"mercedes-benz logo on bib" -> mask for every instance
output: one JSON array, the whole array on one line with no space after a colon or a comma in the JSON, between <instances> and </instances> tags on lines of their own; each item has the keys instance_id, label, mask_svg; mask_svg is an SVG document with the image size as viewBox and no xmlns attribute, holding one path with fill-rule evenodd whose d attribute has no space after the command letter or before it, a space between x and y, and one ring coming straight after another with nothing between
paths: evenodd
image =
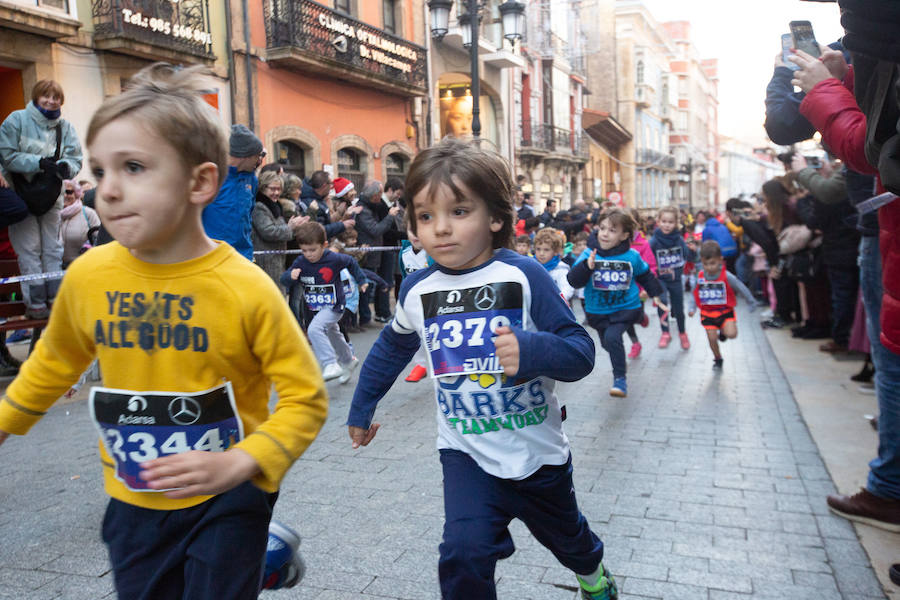
<instances>
[{"instance_id":1,"label":"mercedes-benz logo on bib","mask_svg":"<svg viewBox=\"0 0 900 600\"><path fill-rule=\"evenodd\" d=\"M168 412L171 419L174 423L184 426L192 425L198 420L201 414L200 406L198 402L190 397L180 396L173 399L168 406Z\"/></svg>"},{"instance_id":2,"label":"mercedes-benz logo on bib","mask_svg":"<svg viewBox=\"0 0 900 600\"><path fill-rule=\"evenodd\" d=\"M496 293L492 286L486 285L478 290L475 295L474 304L477 309L483 311L490 310L496 303Z\"/></svg>"}]
</instances>

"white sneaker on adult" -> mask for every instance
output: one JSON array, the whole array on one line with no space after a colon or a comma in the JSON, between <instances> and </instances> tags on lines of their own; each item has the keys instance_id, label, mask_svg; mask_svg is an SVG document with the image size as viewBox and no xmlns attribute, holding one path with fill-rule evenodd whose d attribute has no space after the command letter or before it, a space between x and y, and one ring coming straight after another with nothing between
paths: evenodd
<instances>
[{"instance_id":1,"label":"white sneaker on adult","mask_svg":"<svg viewBox=\"0 0 900 600\"><path fill-rule=\"evenodd\" d=\"M338 378L342 375L344 371L340 365L336 361L325 366L322 371L323 379L326 381L332 380Z\"/></svg>"},{"instance_id":2,"label":"white sneaker on adult","mask_svg":"<svg viewBox=\"0 0 900 600\"><path fill-rule=\"evenodd\" d=\"M359 360L354 356L350 362L342 366L343 373L339 376L338 381L339 384L343 384L347 383L350 379L352 375L353 370L357 368L359 364Z\"/></svg>"}]
</instances>

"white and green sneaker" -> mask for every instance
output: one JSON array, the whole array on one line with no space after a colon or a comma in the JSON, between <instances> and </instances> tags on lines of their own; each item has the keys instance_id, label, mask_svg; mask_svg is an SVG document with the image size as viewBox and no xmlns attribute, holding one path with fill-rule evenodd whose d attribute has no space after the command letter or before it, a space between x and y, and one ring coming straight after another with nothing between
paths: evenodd
<instances>
[{"instance_id":1,"label":"white and green sneaker","mask_svg":"<svg viewBox=\"0 0 900 600\"><path fill-rule=\"evenodd\" d=\"M583 600L617 600L618 596L618 592L616 584L612 574L605 570L602 564L599 567L602 572L602 574L595 586L589 586L580 576L576 575L581 591L581 596Z\"/></svg>"}]
</instances>

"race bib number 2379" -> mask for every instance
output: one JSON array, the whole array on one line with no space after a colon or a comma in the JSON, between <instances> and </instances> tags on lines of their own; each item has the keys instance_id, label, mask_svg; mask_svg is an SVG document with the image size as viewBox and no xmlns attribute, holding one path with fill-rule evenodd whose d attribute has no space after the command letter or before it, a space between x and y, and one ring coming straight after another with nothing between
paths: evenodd
<instances>
[{"instance_id":1,"label":"race bib number 2379","mask_svg":"<svg viewBox=\"0 0 900 600\"><path fill-rule=\"evenodd\" d=\"M471 288L436 291L422 295L425 346L434 377L478 373L497 373L503 370L497 358L494 343L494 332L498 327L507 326L524 327L523 292L521 283L515 282L499 282Z\"/></svg>"}]
</instances>

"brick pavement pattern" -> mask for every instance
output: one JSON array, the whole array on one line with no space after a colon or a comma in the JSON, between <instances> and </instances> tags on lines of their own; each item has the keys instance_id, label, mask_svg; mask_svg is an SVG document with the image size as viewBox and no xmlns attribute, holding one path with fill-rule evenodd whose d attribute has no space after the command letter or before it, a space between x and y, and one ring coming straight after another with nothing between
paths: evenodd
<instances>
[{"instance_id":1,"label":"brick pavement pattern","mask_svg":"<svg viewBox=\"0 0 900 600\"><path fill-rule=\"evenodd\" d=\"M824 498L836 490L794 401L787 382L754 316L740 309L738 339L724 343L725 372L714 374L710 352L696 317L688 322L693 347L686 353L675 342L666 350L657 350L658 324L637 331L646 349L641 357L629 362L629 398L613 399L606 394L612 378L608 358L598 347L597 367L587 379L558 387L569 413L565 427L573 446L577 497L593 528L606 542L605 563L618 578L621 600L860 600L886 597L850 524L828 512ZM402 375L375 415L383 427L370 447L352 451L344 424L355 380L343 387L331 382L331 414L320 436L285 479L274 516L300 531L309 573L296 589L261 594L274 600L438 599L437 562L443 517L441 475L435 444L435 405L430 382L405 383ZM85 600L115 596L105 549L98 535L105 505L93 427L83 400L54 407L26 438L11 438L0 450L0 598ZM512 523L517 552L497 566L499 598L575 599L575 578L517 522ZM374 340L375 332L353 336L361 358Z\"/></svg>"}]
</instances>

